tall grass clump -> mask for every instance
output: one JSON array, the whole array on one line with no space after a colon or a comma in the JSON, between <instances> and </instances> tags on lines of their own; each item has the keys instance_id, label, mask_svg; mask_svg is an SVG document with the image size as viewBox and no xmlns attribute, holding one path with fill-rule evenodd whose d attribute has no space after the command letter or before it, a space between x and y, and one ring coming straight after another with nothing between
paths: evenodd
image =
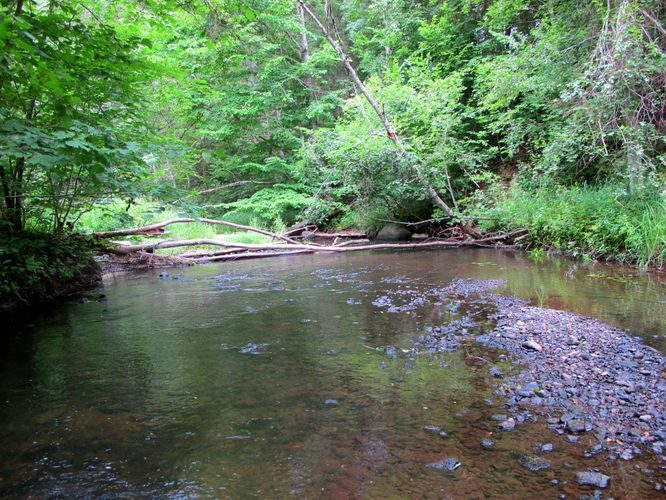
<instances>
[{"instance_id":1,"label":"tall grass clump","mask_svg":"<svg viewBox=\"0 0 666 500\"><path fill-rule=\"evenodd\" d=\"M644 268L652 265L661 266L666 259L666 202L663 195L656 193L630 195L617 186L609 185L598 187L592 186L551 187L529 190L513 184L508 190L494 192L477 201L469 213L482 219L482 230L509 230L522 227L529 229L529 245L533 248L544 248L558 251L577 257L588 257L636 264Z\"/></svg>"}]
</instances>

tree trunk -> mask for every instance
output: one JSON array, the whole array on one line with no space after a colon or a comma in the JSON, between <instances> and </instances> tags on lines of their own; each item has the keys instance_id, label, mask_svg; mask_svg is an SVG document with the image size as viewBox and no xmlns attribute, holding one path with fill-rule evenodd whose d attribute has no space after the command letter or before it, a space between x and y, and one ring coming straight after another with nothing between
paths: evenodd
<instances>
[{"instance_id":1,"label":"tree trunk","mask_svg":"<svg viewBox=\"0 0 666 500\"><path fill-rule=\"evenodd\" d=\"M300 41L299 39L300 57L301 63L305 64L309 61L310 55L306 24L305 12L302 4L298 3L297 6L297 14L300 26ZM311 104L316 98L316 92L314 80L309 76L304 79L303 83L308 91L308 104ZM316 117L312 117L310 120L310 125L313 130L317 129L318 125Z\"/></svg>"},{"instance_id":2,"label":"tree trunk","mask_svg":"<svg viewBox=\"0 0 666 500\"><path fill-rule=\"evenodd\" d=\"M401 143L395 130L382 109L374 98L369 92L359 77L351 62L339 43L334 40L327 29L310 8L309 9L303 0L298 0L304 12L308 14L318 27L324 36L337 53L348 72L353 82L371 106L380 119L387 133L387 135L394 143L402 154L406 154L406 150ZM418 171L418 167L414 166L418 176L422 183L426 185L427 194L436 206L443 210L448 216L453 218L455 214L451 208L444 202L435 189L427 184L427 182ZM480 237L479 231L474 228L472 224L469 223L462 226L466 234L475 239Z\"/></svg>"}]
</instances>

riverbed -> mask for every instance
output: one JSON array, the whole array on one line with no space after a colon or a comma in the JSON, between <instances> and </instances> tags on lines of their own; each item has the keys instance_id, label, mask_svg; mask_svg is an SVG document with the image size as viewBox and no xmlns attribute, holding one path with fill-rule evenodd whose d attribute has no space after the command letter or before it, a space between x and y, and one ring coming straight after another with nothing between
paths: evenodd
<instances>
[{"instance_id":1,"label":"riverbed","mask_svg":"<svg viewBox=\"0 0 666 500\"><path fill-rule=\"evenodd\" d=\"M1 339L0 363L0 496L42 497L147 496L361 498L412 497L455 498L523 498L592 495L596 488L578 484L576 473L595 470L611 479L603 494L620 498L648 498L664 482L663 460L648 450L629 461L590 451L596 443L586 432L576 444L548 428L545 417L525 422L506 432L498 429L498 415L507 414L506 400L497 393L500 381L489 373L489 365L500 364L508 377L522 368L499 359L503 353L472 341L435 354L414 349L429 328L450 328L481 337L497 327L496 309L475 295L453 297L446 289L456 280L497 280L496 294L519 297L539 307L558 309L593 317L620 328L663 353L666 346L666 286L660 276L601 264L587 266L561 258L534 262L520 252L452 249L440 251L386 252L277 258L106 277L103 288L86 297L8 320ZM431 466L448 458L456 459L450 471ZM547 467L531 470L525 459L547 462ZM494 445L480 446L488 438Z\"/></svg>"}]
</instances>

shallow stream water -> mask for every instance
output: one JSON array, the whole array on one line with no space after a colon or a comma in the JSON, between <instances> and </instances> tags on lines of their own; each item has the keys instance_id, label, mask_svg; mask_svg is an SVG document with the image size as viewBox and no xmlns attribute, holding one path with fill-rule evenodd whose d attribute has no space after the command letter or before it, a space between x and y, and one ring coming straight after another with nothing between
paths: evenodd
<instances>
[{"instance_id":1,"label":"shallow stream water","mask_svg":"<svg viewBox=\"0 0 666 500\"><path fill-rule=\"evenodd\" d=\"M575 472L596 467L613 478L605 494L619 498L644 498L654 495L653 479L663 477L659 461L646 455L631 462L606 462L602 457L582 458L587 440L571 446L540 423L521 425L513 432L501 433L491 415L506 413L483 361L497 355L472 345L436 357L408 355L413 344L428 326L455 324L481 334L492 327L492 310L472 297L463 302L440 293L454 278L506 279L498 292L530 299L536 304L585 314L622 327L663 352L666 345L666 284L658 276L602 265L586 266L555 258L536 264L519 253L484 250L447 250L291 257L213 265L170 271L168 278L157 272L121 275L105 279L103 301L65 303L27 316L5 319L0 345L0 497L60 497L127 496L243 498L251 497L360 498L555 498L562 493L575 499L594 490L576 485ZM546 457L551 468L534 474L518 462L539 443L552 443L555 450ZM452 456L463 464L452 473L430 469L425 465ZM483 450L479 442L488 436L497 442L494 450ZM447 437L423 431L428 424L445 429Z\"/></svg>"}]
</instances>

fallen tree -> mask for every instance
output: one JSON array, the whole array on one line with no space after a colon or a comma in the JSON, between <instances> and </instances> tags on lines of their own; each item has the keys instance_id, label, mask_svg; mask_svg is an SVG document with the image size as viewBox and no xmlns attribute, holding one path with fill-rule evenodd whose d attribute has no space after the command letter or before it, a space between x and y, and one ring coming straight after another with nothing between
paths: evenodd
<instances>
[{"instance_id":1,"label":"fallen tree","mask_svg":"<svg viewBox=\"0 0 666 500\"><path fill-rule=\"evenodd\" d=\"M120 230L93 233L93 236L98 239L114 238L120 236L139 235L150 236L163 234L165 227L173 224L186 223L195 223L197 222L214 225L220 225L246 231L254 232L290 243L298 243L295 240L287 236L274 233L258 228L215 219L201 218L180 218L166 221L145 226Z\"/></svg>"},{"instance_id":2,"label":"fallen tree","mask_svg":"<svg viewBox=\"0 0 666 500\"><path fill-rule=\"evenodd\" d=\"M499 243L509 244L526 236L528 230L522 229L507 233L500 233L477 239L467 237L431 240L417 243L365 243L369 240L357 241L353 240L365 234L357 232L338 233L330 236L337 238L333 245L321 245L310 242L304 243L283 235L279 235L259 228L210 219L180 218L144 226L121 230L93 233L94 237L100 240L121 236L137 235L152 236L164 233L164 228L170 224L191 223L203 223L223 225L268 236L278 241L262 244L252 244L231 242L212 238L207 238L184 240L165 240L128 244L111 240L105 249L111 253L118 255L130 255L144 253L152 253L160 249L209 246L225 249L212 252L200 251L186 252L175 257L187 262L204 262L267 257L300 254L325 253L338 253L369 250L435 248L451 248L467 246L486 246ZM336 242L342 237L353 238L342 242Z\"/></svg>"}]
</instances>

